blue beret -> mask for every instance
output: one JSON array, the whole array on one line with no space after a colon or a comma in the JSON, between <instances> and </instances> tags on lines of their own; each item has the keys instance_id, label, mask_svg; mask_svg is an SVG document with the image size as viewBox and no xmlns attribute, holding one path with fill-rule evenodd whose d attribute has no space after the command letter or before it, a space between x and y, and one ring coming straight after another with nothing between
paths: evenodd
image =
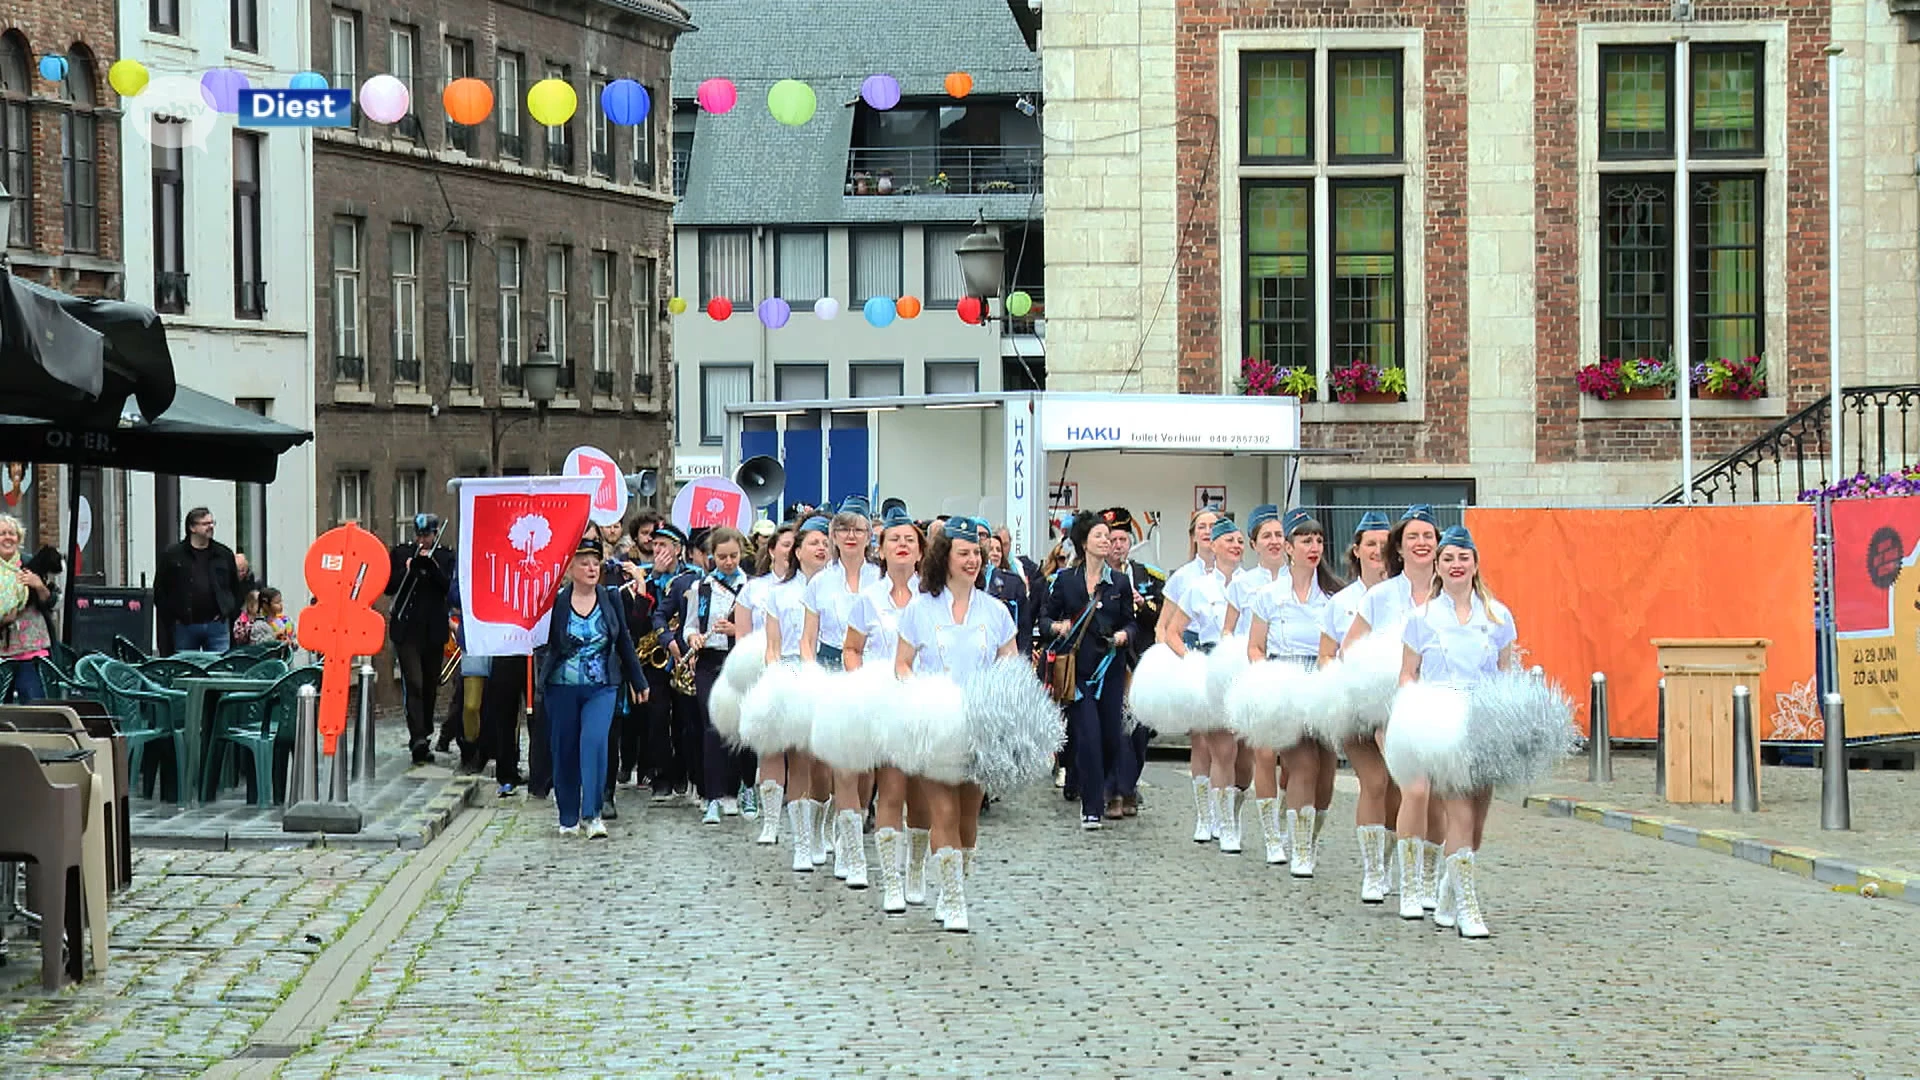
<instances>
[{"instance_id":1,"label":"blue beret","mask_svg":"<svg viewBox=\"0 0 1920 1080\"><path fill-rule=\"evenodd\" d=\"M830 532L830 522L827 517L815 514L806 519L798 528L798 533L815 532L826 534Z\"/></svg>"},{"instance_id":2,"label":"blue beret","mask_svg":"<svg viewBox=\"0 0 1920 1080\"><path fill-rule=\"evenodd\" d=\"M1248 529L1256 533L1265 522L1281 519L1281 515L1278 507L1274 504L1261 504L1252 508L1249 515Z\"/></svg>"},{"instance_id":3,"label":"blue beret","mask_svg":"<svg viewBox=\"0 0 1920 1080\"><path fill-rule=\"evenodd\" d=\"M1366 532L1378 530L1390 530L1391 526L1385 514L1379 511L1369 511L1364 514L1355 527L1354 533L1356 537Z\"/></svg>"},{"instance_id":4,"label":"blue beret","mask_svg":"<svg viewBox=\"0 0 1920 1080\"><path fill-rule=\"evenodd\" d=\"M1312 514L1304 508L1296 507L1287 511L1282 520L1286 535L1290 537L1304 526L1314 522Z\"/></svg>"},{"instance_id":5,"label":"blue beret","mask_svg":"<svg viewBox=\"0 0 1920 1080\"><path fill-rule=\"evenodd\" d=\"M862 496L854 495L843 500L837 511L841 513L856 513L863 517L871 517L871 508L868 499Z\"/></svg>"},{"instance_id":6,"label":"blue beret","mask_svg":"<svg viewBox=\"0 0 1920 1080\"><path fill-rule=\"evenodd\" d=\"M1224 537L1241 531L1238 525L1229 517L1223 514L1216 519L1211 529L1210 538L1215 541Z\"/></svg>"},{"instance_id":7,"label":"blue beret","mask_svg":"<svg viewBox=\"0 0 1920 1080\"><path fill-rule=\"evenodd\" d=\"M1463 525L1455 525L1449 527L1440 534L1438 546L1441 550L1449 547L1459 547L1477 553L1473 539L1468 529Z\"/></svg>"},{"instance_id":8,"label":"blue beret","mask_svg":"<svg viewBox=\"0 0 1920 1080\"><path fill-rule=\"evenodd\" d=\"M881 522L884 530L903 525L913 525L914 521L903 506L890 506L884 511Z\"/></svg>"},{"instance_id":9,"label":"blue beret","mask_svg":"<svg viewBox=\"0 0 1920 1080\"><path fill-rule=\"evenodd\" d=\"M944 534L955 540L963 540L979 544L991 533L990 526L983 519L961 516L955 516L947 519L943 527Z\"/></svg>"},{"instance_id":10,"label":"blue beret","mask_svg":"<svg viewBox=\"0 0 1920 1080\"><path fill-rule=\"evenodd\" d=\"M1431 506L1427 504L1416 504L1409 507L1400 518L1401 522L1416 521L1421 521L1431 525L1437 525Z\"/></svg>"}]
</instances>

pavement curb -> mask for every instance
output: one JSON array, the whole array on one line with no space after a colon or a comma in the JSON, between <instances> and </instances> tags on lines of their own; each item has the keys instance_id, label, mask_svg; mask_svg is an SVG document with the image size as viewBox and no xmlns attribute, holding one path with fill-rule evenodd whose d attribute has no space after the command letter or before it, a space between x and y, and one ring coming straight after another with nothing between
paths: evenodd
<instances>
[{"instance_id":1,"label":"pavement curb","mask_svg":"<svg viewBox=\"0 0 1920 1080\"><path fill-rule=\"evenodd\" d=\"M263 850L281 848L315 848L368 849L391 848L414 851L427 846L444 833L463 811L479 803L482 788L480 776L457 776L448 780L443 789L413 814L407 824L398 831L328 834L316 832L228 832L218 835L191 831L169 832L164 829L138 832L132 837L133 847L198 850Z\"/></svg>"},{"instance_id":2,"label":"pavement curb","mask_svg":"<svg viewBox=\"0 0 1920 1080\"><path fill-rule=\"evenodd\" d=\"M1522 805L1550 816L1570 818L1723 855L1732 856L1847 891L1920 906L1920 875L1897 869L1866 866L1854 860L1779 841L1728 830L1700 828L1677 820L1602 803L1548 794L1527 795Z\"/></svg>"}]
</instances>

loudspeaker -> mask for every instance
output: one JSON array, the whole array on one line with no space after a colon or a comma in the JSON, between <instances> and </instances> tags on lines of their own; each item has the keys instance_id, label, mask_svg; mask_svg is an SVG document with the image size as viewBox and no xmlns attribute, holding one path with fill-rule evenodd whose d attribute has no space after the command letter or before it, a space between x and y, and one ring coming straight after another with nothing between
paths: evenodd
<instances>
[{"instance_id":1,"label":"loudspeaker","mask_svg":"<svg viewBox=\"0 0 1920 1080\"><path fill-rule=\"evenodd\" d=\"M652 499L658 493L658 472L652 469L643 469L626 476L626 487L630 495L645 499Z\"/></svg>"},{"instance_id":2,"label":"loudspeaker","mask_svg":"<svg viewBox=\"0 0 1920 1080\"><path fill-rule=\"evenodd\" d=\"M732 480L742 488L751 504L757 507L764 507L776 501L783 491L785 480L784 466L775 458L764 454L745 459L737 469Z\"/></svg>"}]
</instances>

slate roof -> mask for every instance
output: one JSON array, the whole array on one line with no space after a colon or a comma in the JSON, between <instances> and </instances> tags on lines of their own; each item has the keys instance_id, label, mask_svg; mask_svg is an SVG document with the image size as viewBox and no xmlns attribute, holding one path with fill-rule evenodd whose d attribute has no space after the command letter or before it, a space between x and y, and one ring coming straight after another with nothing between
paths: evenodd
<instances>
[{"instance_id":1,"label":"slate roof","mask_svg":"<svg viewBox=\"0 0 1920 1080\"><path fill-rule=\"evenodd\" d=\"M906 98L944 96L943 81L948 72L963 71L973 76L975 95L1030 95L1037 100L1042 87L1039 59L1029 48L1003 0L682 0L697 30L679 37L673 54L672 95L676 102L690 100L701 80L728 77L739 90L739 103L725 115L697 111L685 193L674 218L681 225L816 224L969 221L984 208L989 220L1020 221L1040 216L1039 200L1028 193L961 197L849 197L844 195L855 108L860 84L867 75L887 72L900 80ZM797 78L815 89L819 108L809 124L783 127L766 110L768 88L780 78Z\"/></svg>"}]
</instances>

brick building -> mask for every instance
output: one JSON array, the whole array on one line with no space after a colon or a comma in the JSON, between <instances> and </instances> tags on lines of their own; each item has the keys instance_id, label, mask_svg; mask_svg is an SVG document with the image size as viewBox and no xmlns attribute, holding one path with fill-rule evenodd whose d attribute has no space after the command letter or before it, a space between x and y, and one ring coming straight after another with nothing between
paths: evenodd
<instances>
[{"instance_id":1,"label":"brick building","mask_svg":"<svg viewBox=\"0 0 1920 1080\"><path fill-rule=\"evenodd\" d=\"M339 87L356 87L375 72L392 74L411 86L415 108L398 124L319 130L315 139L317 476L321 527L354 519L391 541L406 533L417 510L456 516L444 481L458 475L557 471L572 446L595 444L629 467L663 467L670 444L670 367L664 291L671 280L672 187L666 105L672 43L689 26L685 11L667 0L541 0L529 4L459 0L406 4L341 0L312 5L313 65ZM474 128L453 124L442 110L441 91L452 78L478 76L494 87L495 111ZM560 396L543 419L518 389L522 363L543 345L563 362ZM624 76L648 88L655 106L640 127L610 125L598 105L601 86ZM527 89L548 76L567 80L578 94L579 112L562 127L540 127L528 113Z\"/></svg>"},{"instance_id":2,"label":"brick building","mask_svg":"<svg viewBox=\"0 0 1920 1080\"><path fill-rule=\"evenodd\" d=\"M1306 406L1308 444L1357 450L1352 460L1308 465L1305 501L1547 504L1650 501L1679 482L1678 400L1600 400L1578 389L1577 369L1607 356L1678 358L1680 272L1691 277L1686 332L1692 361L1759 356L1767 391L1757 399L1693 401L1696 470L1823 397L1828 366L1828 85L1824 49L1843 48L1840 82L1841 353L1848 386L1920 380L1920 206L1914 182L1920 53L1886 0L1788 0L1735 6L1625 0L1124 0L1048 2L1039 40L1047 81L1047 230L1068 236L1100 233L1137 242L1049 245L1050 378L1052 387L1232 393L1246 356L1309 369L1319 384ZM1383 403L1338 403L1330 393L1332 371L1359 361L1403 372L1407 391Z\"/></svg>"},{"instance_id":3,"label":"brick building","mask_svg":"<svg viewBox=\"0 0 1920 1080\"><path fill-rule=\"evenodd\" d=\"M118 57L117 18L113 0L69 0L63 3L12 4L0 18L0 179L14 200L6 252L12 273L77 295L121 297L124 285L120 221L119 152L119 100L106 83L106 69ZM67 484L76 482L95 507L102 507L102 485L112 481L99 470L0 462L0 509L26 521L30 540L60 546ZM84 570L116 566L124 553L124 533L103 523L86 546ZM47 54L66 58L66 79L57 83L41 77L39 62Z\"/></svg>"}]
</instances>

